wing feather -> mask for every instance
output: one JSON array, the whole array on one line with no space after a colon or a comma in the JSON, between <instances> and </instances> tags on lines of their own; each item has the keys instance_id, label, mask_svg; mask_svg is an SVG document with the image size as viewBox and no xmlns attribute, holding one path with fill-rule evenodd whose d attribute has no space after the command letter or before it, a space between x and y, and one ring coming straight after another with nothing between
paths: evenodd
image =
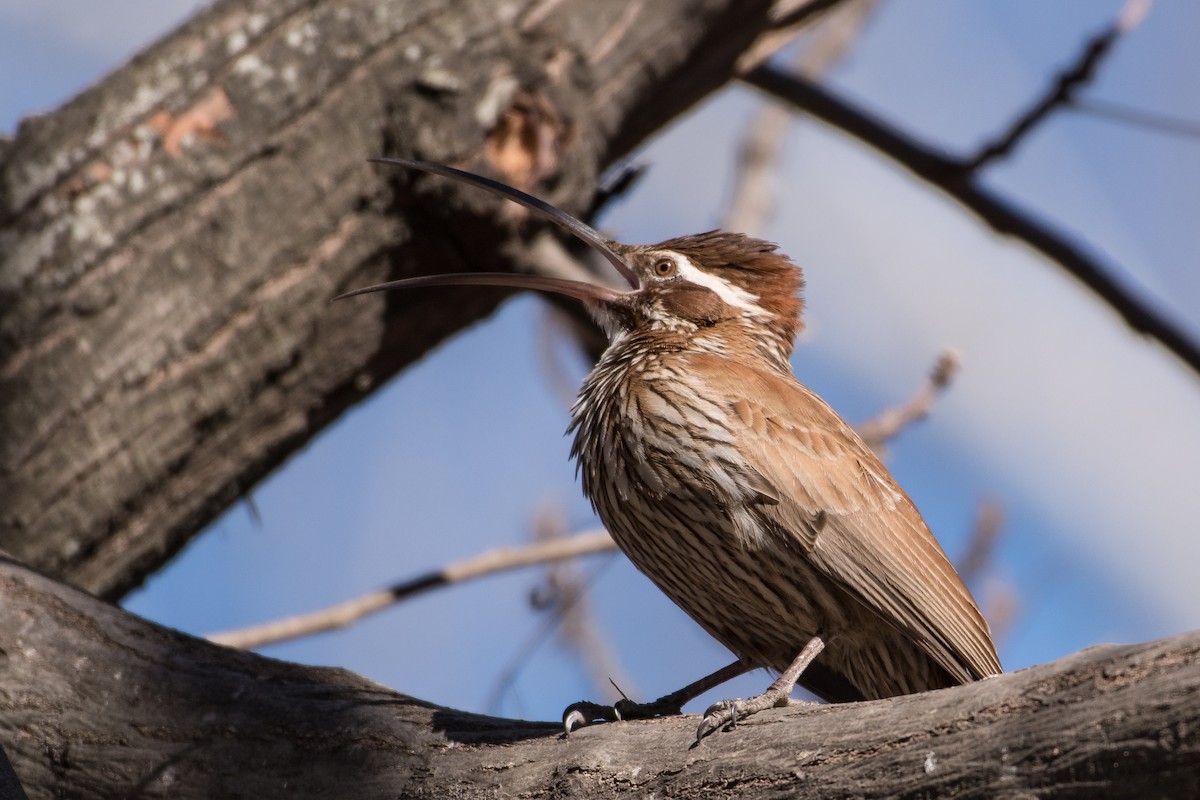
<instances>
[{"instance_id":1,"label":"wing feather","mask_svg":"<svg viewBox=\"0 0 1200 800\"><path fill-rule=\"evenodd\" d=\"M798 541L812 564L884 618L904 631L955 678L964 681L1002 672L986 621L916 508L872 451L825 402L793 378L736 364L739 398L731 404L727 417L737 429L733 438L749 467L762 477L776 503L758 508L779 534ZM729 360L708 355L689 355L694 370L730 370Z\"/></svg>"}]
</instances>

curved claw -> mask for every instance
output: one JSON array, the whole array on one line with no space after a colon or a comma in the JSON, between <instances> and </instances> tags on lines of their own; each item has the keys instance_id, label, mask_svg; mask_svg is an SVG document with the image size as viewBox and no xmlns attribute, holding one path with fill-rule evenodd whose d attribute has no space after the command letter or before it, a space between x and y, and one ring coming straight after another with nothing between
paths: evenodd
<instances>
[{"instance_id":1,"label":"curved claw","mask_svg":"<svg viewBox=\"0 0 1200 800\"><path fill-rule=\"evenodd\" d=\"M711 734L728 726L732 728L736 726L742 700L723 700L713 704L706 710L703 718L697 730L695 744L699 744L702 739Z\"/></svg>"},{"instance_id":2,"label":"curved claw","mask_svg":"<svg viewBox=\"0 0 1200 800\"><path fill-rule=\"evenodd\" d=\"M564 730L564 734L569 736L572 731L577 727L587 726L588 722L586 716L578 710L573 710L566 714L563 720Z\"/></svg>"},{"instance_id":3,"label":"curved claw","mask_svg":"<svg viewBox=\"0 0 1200 800\"><path fill-rule=\"evenodd\" d=\"M619 710L613 706L607 706L585 701L581 701L568 706L563 713L563 721L564 731L567 736L576 729L588 726L598 721L618 721L622 718Z\"/></svg>"}]
</instances>

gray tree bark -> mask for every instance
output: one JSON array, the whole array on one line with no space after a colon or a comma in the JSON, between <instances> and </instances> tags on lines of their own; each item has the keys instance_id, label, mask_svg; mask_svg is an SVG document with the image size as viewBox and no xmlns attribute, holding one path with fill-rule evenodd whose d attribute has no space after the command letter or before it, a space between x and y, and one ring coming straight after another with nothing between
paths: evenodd
<instances>
[{"instance_id":1,"label":"gray tree bark","mask_svg":"<svg viewBox=\"0 0 1200 800\"><path fill-rule=\"evenodd\" d=\"M329 306L330 297L354 286L420 272L529 268L528 231L479 194L387 173L364 162L369 155L402 154L498 173L577 213L589 207L601 170L732 75L735 60L769 25L770 0L665 0L656 3L524 0L221 0L60 110L27 121L2 149L0 196L0 549L102 596L116 599L163 563L214 517L349 406L441 340L495 308L497 292L456 293L454 303L427 314L428 297L393 297Z\"/></svg>"},{"instance_id":2,"label":"gray tree bark","mask_svg":"<svg viewBox=\"0 0 1200 800\"><path fill-rule=\"evenodd\" d=\"M184 798L609 797L930 797L1179 798L1200 796L1200 632L1140 645L1096 647L1057 662L952 689L868 703L767 711L690 749L698 716L602 725L562 738L557 724L494 719L427 704L339 669L305 667L228 649L154 625L9 560L0 559L0 590L6 605L0 620L0 739L31 798Z\"/></svg>"}]
</instances>

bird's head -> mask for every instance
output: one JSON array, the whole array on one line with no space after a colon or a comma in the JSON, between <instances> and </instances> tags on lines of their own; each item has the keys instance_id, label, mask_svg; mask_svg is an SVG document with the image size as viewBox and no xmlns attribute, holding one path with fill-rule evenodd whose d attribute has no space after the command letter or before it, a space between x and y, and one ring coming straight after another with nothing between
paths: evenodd
<instances>
[{"instance_id":1,"label":"bird's head","mask_svg":"<svg viewBox=\"0 0 1200 800\"><path fill-rule=\"evenodd\" d=\"M335 299L386 290L447 285L490 285L546 291L581 299L612 338L632 333L663 334L756 345L774 360L786 362L799 329L803 280L800 269L768 242L742 235L717 231L675 238L651 245L624 245L613 241L563 211L518 190L487 178L439 164L401 159L373 159L466 182L527 206L560 226L604 256L629 286L622 290L598 284L535 275L504 273L465 273L432 275L394 281L348 292Z\"/></svg>"}]
</instances>

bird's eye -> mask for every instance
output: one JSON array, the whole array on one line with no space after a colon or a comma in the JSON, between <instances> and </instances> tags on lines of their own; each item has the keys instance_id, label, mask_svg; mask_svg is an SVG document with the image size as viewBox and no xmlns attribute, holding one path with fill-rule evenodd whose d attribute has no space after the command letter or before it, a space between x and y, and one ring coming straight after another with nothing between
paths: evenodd
<instances>
[{"instance_id":1,"label":"bird's eye","mask_svg":"<svg viewBox=\"0 0 1200 800\"><path fill-rule=\"evenodd\" d=\"M675 273L676 266L673 260L663 258L659 260L655 263L653 269L657 277L669 277Z\"/></svg>"}]
</instances>

